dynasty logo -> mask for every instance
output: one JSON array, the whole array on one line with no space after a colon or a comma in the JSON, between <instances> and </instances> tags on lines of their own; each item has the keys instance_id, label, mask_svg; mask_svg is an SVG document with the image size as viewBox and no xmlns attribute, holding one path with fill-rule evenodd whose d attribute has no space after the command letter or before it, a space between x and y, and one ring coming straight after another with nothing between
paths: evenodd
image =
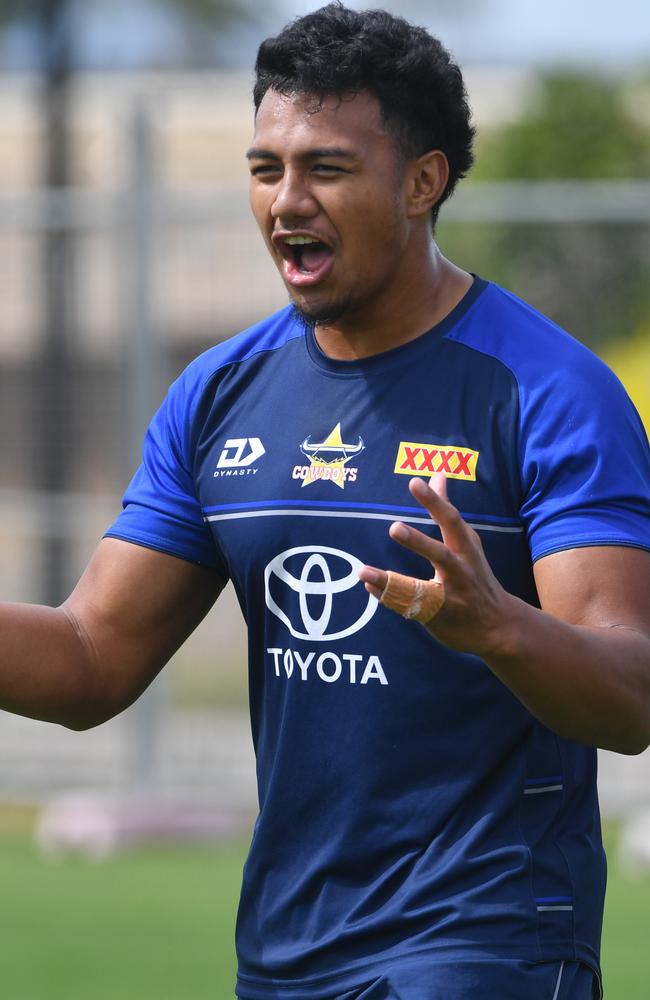
<instances>
[{"instance_id":1,"label":"dynasty logo","mask_svg":"<svg viewBox=\"0 0 650 1000\"><path fill-rule=\"evenodd\" d=\"M302 480L302 487L318 481L330 481L343 490L346 482L355 482L359 468L347 465L350 461L358 456L364 449L364 443L360 435L356 444L343 442L340 421L321 443L313 442L310 434L300 445L300 451L309 461L310 465L297 465L293 467L292 478Z\"/></svg>"},{"instance_id":2,"label":"dynasty logo","mask_svg":"<svg viewBox=\"0 0 650 1000\"><path fill-rule=\"evenodd\" d=\"M476 481L479 452L462 446L409 442L401 441L399 447L393 473L405 475L430 477L437 472L444 472L448 478L470 481Z\"/></svg>"},{"instance_id":3,"label":"dynasty logo","mask_svg":"<svg viewBox=\"0 0 650 1000\"><path fill-rule=\"evenodd\" d=\"M255 475L259 469L252 467L267 451L259 437L250 438L233 438L226 440L212 477Z\"/></svg>"}]
</instances>

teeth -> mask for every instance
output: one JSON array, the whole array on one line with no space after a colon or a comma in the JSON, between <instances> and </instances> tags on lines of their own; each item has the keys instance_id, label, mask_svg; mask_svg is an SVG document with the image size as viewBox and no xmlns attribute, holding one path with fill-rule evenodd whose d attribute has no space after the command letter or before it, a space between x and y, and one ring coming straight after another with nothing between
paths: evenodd
<instances>
[{"instance_id":1,"label":"teeth","mask_svg":"<svg viewBox=\"0 0 650 1000\"><path fill-rule=\"evenodd\" d=\"M299 245L304 245L318 243L319 241L313 238L306 236L291 236L285 238L284 242L290 246Z\"/></svg>"}]
</instances>

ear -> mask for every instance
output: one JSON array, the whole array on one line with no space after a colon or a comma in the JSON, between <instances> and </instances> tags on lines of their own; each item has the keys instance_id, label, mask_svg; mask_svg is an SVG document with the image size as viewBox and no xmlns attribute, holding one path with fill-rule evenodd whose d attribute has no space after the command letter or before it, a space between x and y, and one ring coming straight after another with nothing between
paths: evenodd
<instances>
[{"instance_id":1,"label":"ear","mask_svg":"<svg viewBox=\"0 0 650 1000\"><path fill-rule=\"evenodd\" d=\"M439 150L434 150L424 154L409 164L408 170L409 174L407 190L408 200L407 210L409 217L416 218L428 214L443 194L449 179L449 165L445 154Z\"/></svg>"}]
</instances>

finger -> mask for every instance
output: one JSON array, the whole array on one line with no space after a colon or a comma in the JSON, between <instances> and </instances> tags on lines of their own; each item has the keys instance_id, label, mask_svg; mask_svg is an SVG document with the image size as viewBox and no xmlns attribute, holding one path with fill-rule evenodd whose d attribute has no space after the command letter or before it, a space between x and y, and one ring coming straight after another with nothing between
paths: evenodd
<instances>
[{"instance_id":1,"label":"finger","mask_svg":"<svg viewBox=\"0 0 650 1000\"><path fill-rule=\"evenodd\" d=\"M386 587L388 579L388 573L375 567L367 566L363 566L359 572L359 578L364 584L366 591L379 600Z\"/></svg>"},{"instance_id":2,"label":"finger","mask_svg":"<svg viewBox=\"0 0 650 1000\"><path fill-rule=\"evenodd\" d=\"M424 624L430 621L439 611L444 603L445 593L443 584L433 580L422 580L390 571L387 572L370 566L364 566L359 572L359 577L363 581L367 591L389 609L410 620L416 620Z\"/></svg>"},{"instance_id":3,"label":"finger","mask_svg":"<svg viewBox=\"0 0 650 1000\"><path fill-rule=\"evenodd\" d=\"M446 499L446 482L444 488L437 478L431 488L422 479L414 478L409 481L409 489L412 495L428 512L433 520L440 528L444 542L455 548L462 546L469 536L469 532L467 527L456 507ZM444 492L444 496L438 492L437 486Z\"/></svg>"},{"instance_id":4,"label":"finger","mask_svg":"<svg viewBox=\"0 0 650 1000\"><path fill-rule=\"evenodd\" d=\"M445 591L442 583L432 580L423 580L389 571L387 575L386 585L379 599L383 605L399 614L406 619L415 620L423 624L430 622L443 606L445 598Z\"/></svg>"},{"instance_id":5,"label":"finger","mask_svg":"<svg viewBox=\"0 0 650 1000\"><path fill-rule=\"evenodd\" d=\"M441 571L444 576L452 570L456 562L456 558L453 552L443 543L401 522L394 522L389 529L389 535L392 539L411 551L429 560L437 571Z\"/></svg>"},{"instance_id":6,"label":"finger","mask_svg":"<svg viewBox=\"0 0 650 1000\"><path fill-rule=\"evenodd\" d=\"M444 500L448 502L447 478L445 472L434 472L429 480L429 489L433 491Z\"/></svg>"}]
</instances>

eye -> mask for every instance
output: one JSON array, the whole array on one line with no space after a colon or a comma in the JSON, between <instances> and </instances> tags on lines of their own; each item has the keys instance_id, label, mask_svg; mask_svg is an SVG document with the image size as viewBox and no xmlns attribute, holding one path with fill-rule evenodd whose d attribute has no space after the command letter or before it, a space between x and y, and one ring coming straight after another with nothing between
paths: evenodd
<instances>
[{"instance_id":1,"label":"eye","mask_svg":"<svg viewBox=\"0 0 650 1000\"><path fill-rule=\"evenodd\" d=\"M250 172L251 176L256 177L273 174L279 172L279 166L275 164L259 164L261 165L250 166Z\"/></svg>"},{"instance_id":2,"label":"eye","mask_svg":"<svg viewBox=\"0 0 650 1000\"><path fill-rule=\"evenodd\" d=\"M319 163L314 165L313 170L320 173L332 174L339 173L344 173L348 172L341 167L336 165L323 163Z\"/></svg>"}]
</instances>

